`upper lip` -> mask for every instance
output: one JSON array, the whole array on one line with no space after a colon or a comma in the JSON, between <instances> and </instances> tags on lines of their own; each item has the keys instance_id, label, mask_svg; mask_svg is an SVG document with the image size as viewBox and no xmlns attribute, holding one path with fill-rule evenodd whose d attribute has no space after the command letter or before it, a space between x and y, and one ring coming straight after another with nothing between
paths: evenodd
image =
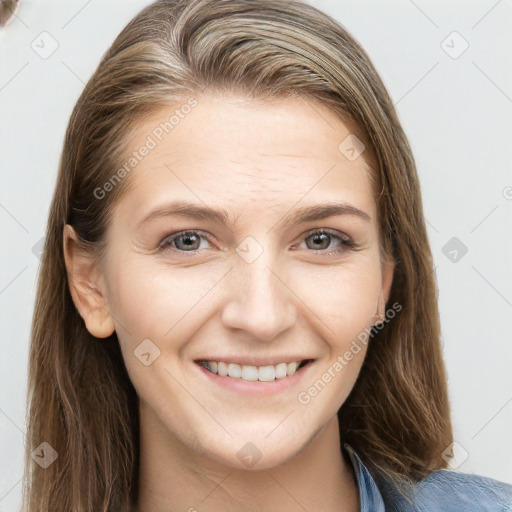
<instances>
[{"instance_id":1,"label":"upper lip","mask_svg":"<svg viewBox=\"0 0 512 512\"><path fill-rule=\"evenodd\" d=\"M287 356L269 357L264 357L252 356L244 357L222 356L210 356L203 358L196 359L195 362L206 362L211 361L237 364L241 366L265 366L269 365L274 366L281 363L289 363L297 361L301 362L307 360L311 360L315 358L300 356L301 355L294 356L285 355Z\"/></svg>"}]
</instances>

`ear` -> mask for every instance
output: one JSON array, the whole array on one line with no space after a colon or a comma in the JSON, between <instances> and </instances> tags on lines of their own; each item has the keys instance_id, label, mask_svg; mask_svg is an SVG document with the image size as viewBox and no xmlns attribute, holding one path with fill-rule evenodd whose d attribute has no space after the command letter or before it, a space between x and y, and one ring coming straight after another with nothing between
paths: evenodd
<instances>
[{"instance_id":1,"label":"ear","mask_svg":"<svg viewBox=\"0 0 512 512\"><path fill-rule=\"evenodd\" d=\"M98 338L105 338L113 334L115 327L114 319L108 311L104 291L105 287L93 256L80 247L77 234L71 225L65 224L63 231L63 250L70 292L74 303L88 330L92 335Z\"/></svg>"},{"instance_id":2,"label":"ear","mask_svg":"<svg viewBox=\"0 0 512 512\"><path fill-rule=\"evenodd\" d=\"M376 313L374 317L374 323L379 324L383 323L385 319L385 310L386 304L390 294L393 279L394 271L395 264L393 260L386 259L382 266L382 280L381 289L378 300L377 309Z\"/></svg>"}]
</instances>

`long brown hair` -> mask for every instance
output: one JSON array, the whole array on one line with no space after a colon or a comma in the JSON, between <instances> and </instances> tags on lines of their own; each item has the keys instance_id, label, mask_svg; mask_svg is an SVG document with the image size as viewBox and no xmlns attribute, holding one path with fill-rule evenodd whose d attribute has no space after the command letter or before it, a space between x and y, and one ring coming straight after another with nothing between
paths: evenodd
<instances>
[{"instance_id":1,"label":"long brown hair","mask_svg":"<svg viewBox=\"0 0 512 512\"><path fill-rule=\"evenodd\" d=\"M364 363L352 392L338 413L341 439L353 448L374 475L400 483L416 482L436 469L447 467L441 452L453 441L445 369L442 356L436 286L432 257L427 237L418 177L412 153L387 91L366 53L338 22L306 3L284 0L159 0L143 10L126 26L103 57L74 108L67 129L47 229L32 326L29 368L28 425L24 506L27 512L59 511L90 512L129 510L137 492L139 436L137 395L126 372L116 335L104 340L92 337L72 302L63 254L63 227L71 223L84 246L100 255L110 214L130 179L128 175L103 198L94 193L113 177L125 158L136 123L162 106L181 102L207 91L233 91L259 98L283 97L293 93L321 105L354 124L368 149L364 159L370 164L379 215L382 251L396 262L389 304L399 304L402 311L373 334ZM46 470L32 460L31 452L46 441L59 456Z\"/></svg>"}]
</instances>

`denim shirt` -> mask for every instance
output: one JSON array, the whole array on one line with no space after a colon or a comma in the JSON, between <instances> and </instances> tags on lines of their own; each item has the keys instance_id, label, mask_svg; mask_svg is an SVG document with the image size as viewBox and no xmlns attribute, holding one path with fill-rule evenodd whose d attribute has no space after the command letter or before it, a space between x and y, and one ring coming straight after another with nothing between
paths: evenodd
<instances>
[{"instance_id":1,"label":"denim shirt","mask_svg":"<svg viewBox=\"0 0 512 512\"><path fill-rule=\"evenodd\" d=\"M347 452L352 463L359 488L360 504L360 512L512 512L512 485L507 484L487 477L441 469L433 472L426 478L414 487L411 503L391 485L382 480L378 485L367 468L352 448L346 442L343 447Z\"/></svg>"}]
</instances>

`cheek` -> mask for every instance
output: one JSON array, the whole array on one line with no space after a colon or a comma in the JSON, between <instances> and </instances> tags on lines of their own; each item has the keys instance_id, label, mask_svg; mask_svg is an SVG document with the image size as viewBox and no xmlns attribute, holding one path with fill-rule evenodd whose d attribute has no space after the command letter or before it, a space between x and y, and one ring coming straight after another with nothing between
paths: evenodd
<instances>
[{"instance_id":1,"label":"cheek","mask_svg":"<svg viewBox=\"0 0 512 512\"><path fill-rule=\"evenodd\" d=\"M345 343L347 339L357 335L368 326L372 325L381 289L381 276L379 263L361 261L357 263L319 268L313 273L304 273L296 281L297 294L316 315L321 331L326 339L334 343Z\"/></svg>"},{"instance_id":2,"label":"cheek","mask_svg":"<svg viewBox=\"0 0 512 512\"><path fill-rule=\"evenodd\" d=\"M112 293L110 297L111 311L132 336L139 336L160 338L165 335L189 315L193 315L194 311L203 307L201 301L222 277L222 271L203 269L198 267L180 268L149 261L149 257L132 257L116 263L110 288Z\"/></svg>"},{"instance_id":3,"label":"cheek","mask_svg":"<svg viewBox=\"0 0 512 512\"><path fill-rule=\"evenodd\" d=\"M118 338L128 373L140 396L151 394L153 389L161 386L161 379L168 380L169 376L155 370L175 367L176 358L182 358L195 333L212 312L215 304L212 292L227 270L220 265L216 267L204 268L200 266L179 268L161 263L150 262L148 257L132 257L116 263L113 267L111 290L111 311L115 318ZM151 359L156 355L155 364L151 363L149 368L145 366L145 359L140 355L149 353Z\"/></svg>"}]
</instances>

